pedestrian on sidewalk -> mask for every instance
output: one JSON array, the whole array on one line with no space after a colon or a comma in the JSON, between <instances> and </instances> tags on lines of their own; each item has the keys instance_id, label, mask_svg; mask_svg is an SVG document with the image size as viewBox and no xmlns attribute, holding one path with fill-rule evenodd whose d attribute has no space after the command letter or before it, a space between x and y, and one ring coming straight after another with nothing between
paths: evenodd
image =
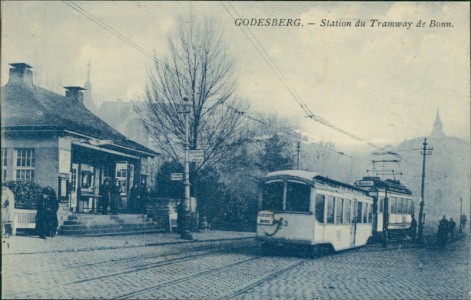
<instances>
[{"instance_id":1,"label":"pedestrian on sidewalk","mask_svg":"<svg viewBox=\"0 0 471 300\"><path fill-rule=\"evenodd\" d=\"M445 246L445 243L446 245L448 239L448 235L449 229L448 230L449 223L448 219L447 221L445 214L442 219L439 222L439 224L437 234L437 238L440 245Z\"/></svg>"},{"instance_id":2,"label":"pedestrian on sidewalk","mask_svg":"<svg viewBox=\"0 0 471 300\"><path fill-rule=\"evenodd\" d=\"M454 218L450 218L450 220L448 226L449 233L450 237L450 241L454 241L455 234L456 222L452 219Z\"/></svg>"},{"instance_id":3,"label":"pedestrian on sidewalk","mask_svg":"<svg viewBox=\"0 0 471 300\"><path fill-rule=\"evenodd\" d=\"M13 192L5 185L2 185L1 206L1 211L2 229L4 237L8 237L12 236L12 228L14 220L14 210L15 200Z\"/></svg>"},{"instance_id":4,"label":"pedestrian on sidewalk","mask_svg":"<svg viewBox=\"0 0 471 300\"><path fill-rule=\"evenodd\" d=\"M462 230L466 229L465 228L466 222L467 222L467 218L465 214L462 214L460 217L460 222Z\"/></svg>"},{"instance_id":5,"label":"pedestrian on sidewalk","mask_svg":"<svg viewBox=\"0 0 471 300\"><path fill-rule=\"evenodd\" d=\"M112 192L111 179L109 178L105 178L104 182L100 188L100 189L99 193L101 197L99 205L100 206L100 210L103 215L107 215L108 207L112 198Z\"/></svg>"},{"instance_id":6,"label":"pedestrian on sidewalk","mask_svg":"<svg viewBox=\"0 0 471 300\"><path fill-rule=\"evenodd\" d=\"M48 186L43 188L42 192L42 196L38 200L37 204L36 223L36 230L40 238L44 239L48 236L52 238L55 234L58 226L57 213L59 205L54 189Z\"/></svg>"}]
</instances>

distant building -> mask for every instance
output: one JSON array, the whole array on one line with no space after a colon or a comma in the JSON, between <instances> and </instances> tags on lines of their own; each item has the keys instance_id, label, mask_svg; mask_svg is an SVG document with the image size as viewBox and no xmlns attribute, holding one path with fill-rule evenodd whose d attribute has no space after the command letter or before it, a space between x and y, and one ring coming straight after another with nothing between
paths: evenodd
<instances>
[{"instance_id":1,"label":"distant building","mask_svg":"<svg viewBox=\"0 0 471 300\"><path fill-rule=\"evenodd\" d=\"M9 82L1 88L2 180L32 180L43 186L50 186L54 188L64 206L75 212L91 212L96 210L101 185L106 177L120 181L122 200L119 211L126 212L126 202L129 191L134 182L146 183L147 160L160 154L124 136L87 109L84 104L86 98L81 87L66 87L65 97L34 85L32 67L23 63L11 64ZM88 76L86 87L91 88Z\"/></svg>"},{"instance_id":2,"label":"distant building","mask_svg":"<svg viewBox=\"0 0 471 300\"><path fill-rule=\"evenodd\" d=\"M463 211L469 213L471 197L470 192L471 170L470 164L471 150L470 142L459 138L449 136L445 134L439 112L437 111L431 134L425 137L420 137L405 141L394 149L403 156L402 165L403 176L402 180L407 186L413 190L413 194L420 200L421 179L422 167L422 157L420 152L424 138L427 138L428 147L433 147L432 154L426 157L425 198L425 211L428 216L426 219L432 224L435 219L440 218L443 214L449 217L458 218L460 211L460 197L463 198Z\"/></svg>"}]
</instances>

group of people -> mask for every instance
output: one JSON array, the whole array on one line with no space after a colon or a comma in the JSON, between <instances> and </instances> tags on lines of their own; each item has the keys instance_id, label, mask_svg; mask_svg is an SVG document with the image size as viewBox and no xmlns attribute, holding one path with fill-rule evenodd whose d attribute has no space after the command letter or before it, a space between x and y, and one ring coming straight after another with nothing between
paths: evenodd
<instances>
[{"instance_id":1,"label":"group of people","mask_svg":"<svg viewBox=\"0 0 471 300\"><path fill-rule=\"evenodd\" d=\"M455 236L456 222L452 219L454 218L447 219L445 215L439 222L438 228L437 235L438 242L442 245L444 245L449 241L453 241ZM462 214L460 217L460 225L461 229L464 229L467 221L466 215Z\"/></svg>"},{"instance_id":2,"label":"group of people","mask_svg":"<svg viewBox=\"0 0 471 300\"><path fill-rule=\"evenodd\" d=\"M51 187L43 187L40 197L38 197L36 205L37 210L35 219L36 227L35 225L36 231L40 238L45 239L48 237L53 237L56 233L58 226L58 222L57 213L59 205L54 189ZM7 238L13 235L13 231L15 210L15 198L13 193L6 185L2 185L2 225L3 237Z\"/></svg>"},{"instance_id":3,"label":"group of people","mask_svg":"<svg viewBox=\"0 0 471 300\"><path fill-rule=\"evenodd\" d=\"M112 214L118 214L119 203L121 203L121 194L122 188L120 185L119 180L116 180L114 186L110 178L106 178L103 184L100 189L100 194L101 198L99 204L99 209L102 214L107 214L109 209ZM138 184L139 183L135 183L131 189L129 194L127 206L127 212L132 213L143 213L145 209L144 207L145 203L145 196L142 192Z\"/></svg>"},{"instance_id":4,"label":"group of people","mask_svg":"<svg viewBox=\"0 0 471 300\"><path fill-rule=\"evenodd\" d=\"M102 214L106 215L108 212L108 206L112 214L117 214L119 204L121 200L121 188L117 179L116 182L113 186L110 178L106 178L103 184L100 189L100 194L101 198L99 203L99 207Z\"/></svg>"}]
</instances>

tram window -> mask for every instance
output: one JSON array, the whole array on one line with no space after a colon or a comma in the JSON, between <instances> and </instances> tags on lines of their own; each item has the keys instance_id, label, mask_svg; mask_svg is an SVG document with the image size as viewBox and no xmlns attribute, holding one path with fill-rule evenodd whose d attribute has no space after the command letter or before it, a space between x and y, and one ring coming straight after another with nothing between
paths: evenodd
<instances>
[{"instance_id":1,"label":"tram window","mask_svg":"<svg viewBox=\"0 0 471 300\"><path fill-rule=\"evenodd\" d=\"M363 204L362 202L358 202L357 207L357 223L362 223L362 216L363 208Z\"/></svg>"},{"instance_id":2,"label":"tram window","mask_svg":"<svg viewBox=\"0 0 471 300\"><path fill-rule=\"evenodd\" d=\"M344 199L338 198L335 199L336 215L336 224L342 224L343 222L343 205Z\"/></svg>"},{"instance_id":3,"label":"tram window","mask_svg":"<svg viewBox=\"0 0 471 300\"><path fill-rule=\"evenodd\" d=\"M323 195L316 195L315 202L316 202L315 207L315 212L317 220L321 223L324 223L324 212L325 196Z\"/></svg>"},{"instance_id":4,"label":"tram window","mask_svg":"<svg viewBox=\"0 0 471 300\"><path fill-rule=\"evenodd\" d=\"M310 197L310 193L311 189L308 185L300 183L291 182L287 181L286 205L286 211L305 212L309 212Z\"/></svg>"},{"instance_id":5,"label":"tram window","mask_svg":"<svg viewBox=\"0 0 471 300\"><path fill-rule=\"evenodd\" d=\"M390 213L392 214L396 214L397 212L397 198L395 197L390 197L389 201L391 209Z\"/></svg>"},{"instance_id":6,"label":"tram window","mask_svg":"<svg viewBox=\"0 0 471 300\"><path fill-rule=\"evenodd\" d=\"M329 223L333 224L334 222L334 197L328 196L327 199L327 223Z\"/></svg>"},{"instance_id":7,"label":"tram window","mask_svg":"<svg viewBox=\"0 0 471 300\"><path fill-rule=\"evenodd\" d=\"M344 222L347 224L352 222L351 213L351 200L347 199L344 200L345 204L345 217Z\"/></svg>"},{"instance_id":8,"label":"tram window","mask_svg":"<svg viewBox=\"0 0 471 300\"><path fill-rule=\"evenodd\" d=\"M401 199L401 212L402 214L406 214L407 212L407 199Z\"/></svg>"},{"instance_id":9,"label":"tram window","mask_svg":"<svg viewBox=\"0 0 471 300\"><path fill-rule=\"evenodd\" d=\"M362 223L368 223L367 219L368 217L368 213L367 213L369 205L368 203L364 203L363 208L363 212L362 217L363 215L363 219Z\"/></svg>"},{"instance_id":10,"label":"tram window","mask_svg":"<svg viewBox=\"0 0 471 300\"><path fill-rule=\"evenodd\" d=\"M262 209L267 210L281 211L283 208L283 182L280 181L268 183L264 185L263 190Z\"/></svg>"},{"instance_id":11,"label":"tram window","mask_svg":"<svg viewBox=\"0 0 471 300\"><path fill-rule=\"evenodd\" d=\"M378 198L378 213L382 213L383 211L383 205L384 199L379 197Z\"/></svg>"},{"instance_id":12,"label":"tram window","mask_svg":"<svg viewBox=\"0 0 471 300\"><path fill-rule=\"evenodd\" d=\"M413 200L409 200L411 201L411 205L410 214L412 214L413 216L415 209L415 204Z\"/></svg>"}]
</instances>

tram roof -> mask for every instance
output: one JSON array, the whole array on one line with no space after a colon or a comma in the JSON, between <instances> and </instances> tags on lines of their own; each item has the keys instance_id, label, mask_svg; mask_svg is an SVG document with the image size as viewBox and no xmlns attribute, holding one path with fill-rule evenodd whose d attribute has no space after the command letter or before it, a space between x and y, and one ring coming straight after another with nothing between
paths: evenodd
<instances>
[{"instance_id":1,"label":"tram roof","mask_svg":"<svg viewBox=\"0 0 471 300\"><path fill-rule=\"evenodd\" d=\"M366 190L349 184L331 179L327 177L322 176L318 173L309 171L297 170L285 170L281 171L277 171L266 174L266 179L280 177L293 177L301 179L308 181L315 182L313 181L321 182L328 185L339 187L352 190L366 194L367 192Z\"/></svg>"}]
</instances>

